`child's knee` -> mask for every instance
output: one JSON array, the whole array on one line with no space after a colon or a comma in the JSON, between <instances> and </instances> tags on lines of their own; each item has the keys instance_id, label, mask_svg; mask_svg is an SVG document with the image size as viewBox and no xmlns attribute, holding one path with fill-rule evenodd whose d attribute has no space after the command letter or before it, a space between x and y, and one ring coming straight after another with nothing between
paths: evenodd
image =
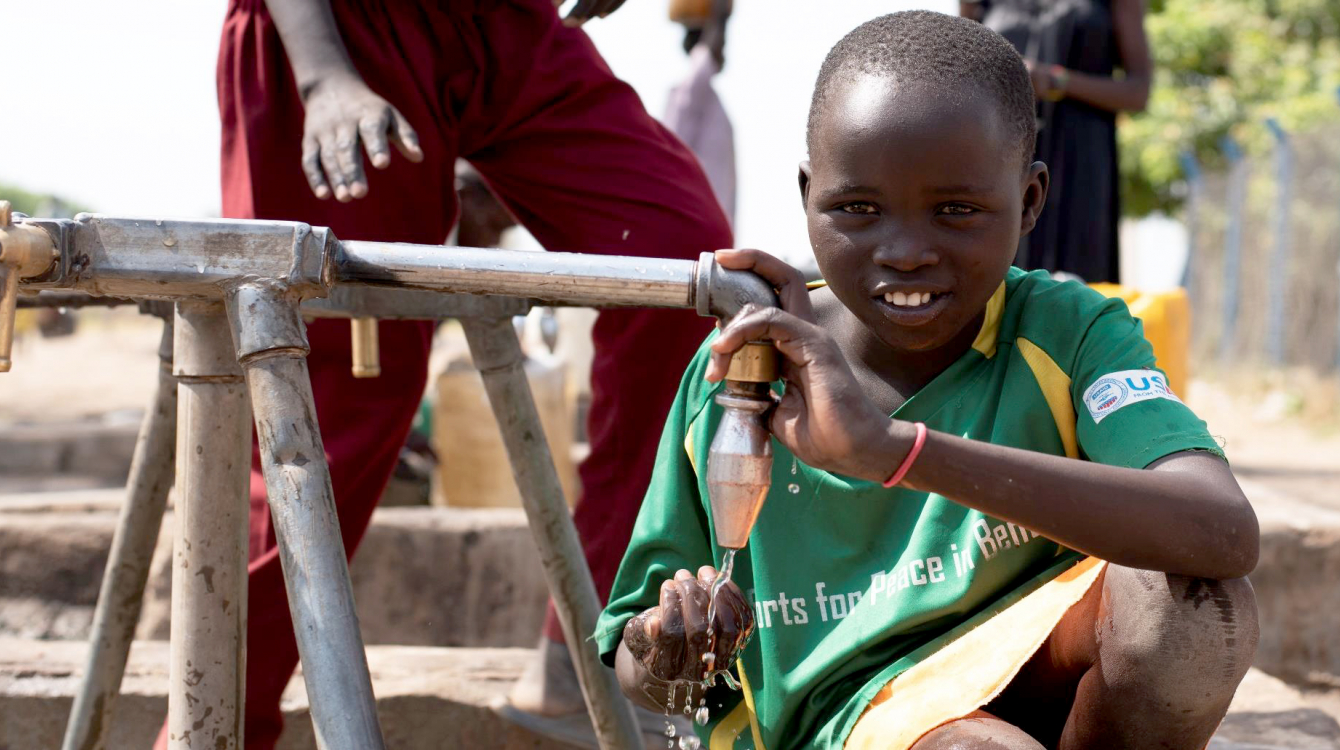
<instances>
[{"instance_id":1,"label":"child's knee","mask_svg":"<svg viewBox=\"0 0 1340 750\"><path fill-rule=\"evenodd\" d=\"M1108 572L1099 624L1099 650L1104 676L1140 682L1140 689L1161 693L1171 702L1192 697L1214 704L1228 701L1251 665L1259 635L1255 597L1247 578L1220 580L1189 577L1111 566Z\"/></svg>"}]
</instances>

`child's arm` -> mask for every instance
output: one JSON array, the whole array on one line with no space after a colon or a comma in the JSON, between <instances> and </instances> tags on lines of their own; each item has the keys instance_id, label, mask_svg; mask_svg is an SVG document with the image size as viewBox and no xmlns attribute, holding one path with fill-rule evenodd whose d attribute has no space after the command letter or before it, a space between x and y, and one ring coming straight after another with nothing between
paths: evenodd
<instances>
[{"instance_id":1,"label":"child's arm","mask_svg":"<svg viewBox=\"0 0 1340 750\"><path fill-rule=\"evenodd\" d=\"M1255 567L1259 541L1256 517L1224 460L1194 452L1175 453L1152 463L1147 470L1122 468L985 443L933 431L902 485L940 494L954 501L1033 530L1065 546L1124 566L1219 579L1243 577ZM806 464L858 478L883 482L895 471L911 448L915 429L911 423L889 419L863 394L832 336L815 324L803 278L783 262L756 251L720 251L716 259L727 268L754 270L778 287L783 309L749 310L735 317L712 345L713 358L705 377L719 381L726 372L730 354L749 340L772 339L785 359L786 391L769 424L775 436Z\"/></svg>"}]
</instances>

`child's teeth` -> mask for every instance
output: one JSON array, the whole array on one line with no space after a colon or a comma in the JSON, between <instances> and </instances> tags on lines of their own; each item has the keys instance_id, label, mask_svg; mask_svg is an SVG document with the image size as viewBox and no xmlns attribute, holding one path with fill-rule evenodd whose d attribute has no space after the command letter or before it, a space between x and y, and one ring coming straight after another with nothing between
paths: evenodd
<instances>
[{"instance_id":1,"label":"child's teeth","mask_svg":"<svg viewBox=\"0 0 1340 750\"><path fill-rule=\"evenodd\" d=\"M920 293L918 292L909 293L899 292L893 292L884 294L886 302L895 306L918 307L927 304L933 300L933 293L927 292Z\"/></svg>"}]
</instances>

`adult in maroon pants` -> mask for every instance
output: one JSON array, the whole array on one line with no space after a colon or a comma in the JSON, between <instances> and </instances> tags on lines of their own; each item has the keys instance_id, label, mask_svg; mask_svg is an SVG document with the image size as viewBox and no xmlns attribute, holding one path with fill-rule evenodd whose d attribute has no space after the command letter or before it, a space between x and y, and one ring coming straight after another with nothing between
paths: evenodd
<instances>
[{"instance_id":1,"label":"adult in maroon pants","mask_svg":"<svg viewBox=\"0 0 1340 750\"><path fill-rule=\"evenodd\" d=\"M470 160L513 214L551 251L685 258L733 244L730 229L695 159L685 147L647 115L634 91L612 74L584 33L560 20L551 0L454 0L386 3L375 0L268 0L230 0L219 57L218 90L222 127L223 212L226 217L298 220L332 228L338 238L443 243L455 217L454 159ZM711 324L689 311L602 311L595 325L589 458L579 468L584 492L574 517L599 594L606 598L648 482L661 427L684 367ZM347 553L355 551L391 471L424 388L431 328L429 323L381 322L382 375L378 379L351 378L348 323L322 320L309 325L313 389ZM280 696L298 660L280 566L258 467L253 466L245 747L272 749L281 730ZM555 714L580 708L580 696L563 689L563 648L553 645L537 662L538 685L513 693L518 708ZM621 3L582 1L577 12L607 12ZM561 635L551 609L545 635L561 644ZM388 140L407 158L391 159ZM363 169L363 150L375 169Z\"/></svg>"}]
</instances>

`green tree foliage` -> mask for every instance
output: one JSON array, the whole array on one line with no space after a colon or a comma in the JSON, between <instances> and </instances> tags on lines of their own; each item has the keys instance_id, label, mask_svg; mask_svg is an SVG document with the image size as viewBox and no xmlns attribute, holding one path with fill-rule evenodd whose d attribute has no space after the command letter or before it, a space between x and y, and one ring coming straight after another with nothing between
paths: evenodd
<instances>
[{"instance_id":1,"label":"green tree foliage","mask_svg":"<svg viewBox=\"0 0 1340 750\"><path fill-rule=\"evenodd\" d=\"M57 196L30 192L9 184L0 183L0 199L9 201L14 211L30 215L54 218L71 217L86 210Z\"/></svg>"},{"instance_id":2,"label":"green tree foliage","mask_svg":"<svg viewBox=\"0 0 1340 750\"><path fill-rule=\"evenodd\" d=\"M1272 143L1263 121L1275 116L1287 131L1298 132L1340 118L1340 0L1152 0L1146 27L1156 68L1154 84L1146 112L1122 120L1119 130L1124 213L1138 217L1157 210L1170 211L1178 205L1182 172L1178 154L1192 151L1207 170L1223 166L1220 140L1231 134L1249 154L1266 152Z\"/></svg>"}]
</instances>

